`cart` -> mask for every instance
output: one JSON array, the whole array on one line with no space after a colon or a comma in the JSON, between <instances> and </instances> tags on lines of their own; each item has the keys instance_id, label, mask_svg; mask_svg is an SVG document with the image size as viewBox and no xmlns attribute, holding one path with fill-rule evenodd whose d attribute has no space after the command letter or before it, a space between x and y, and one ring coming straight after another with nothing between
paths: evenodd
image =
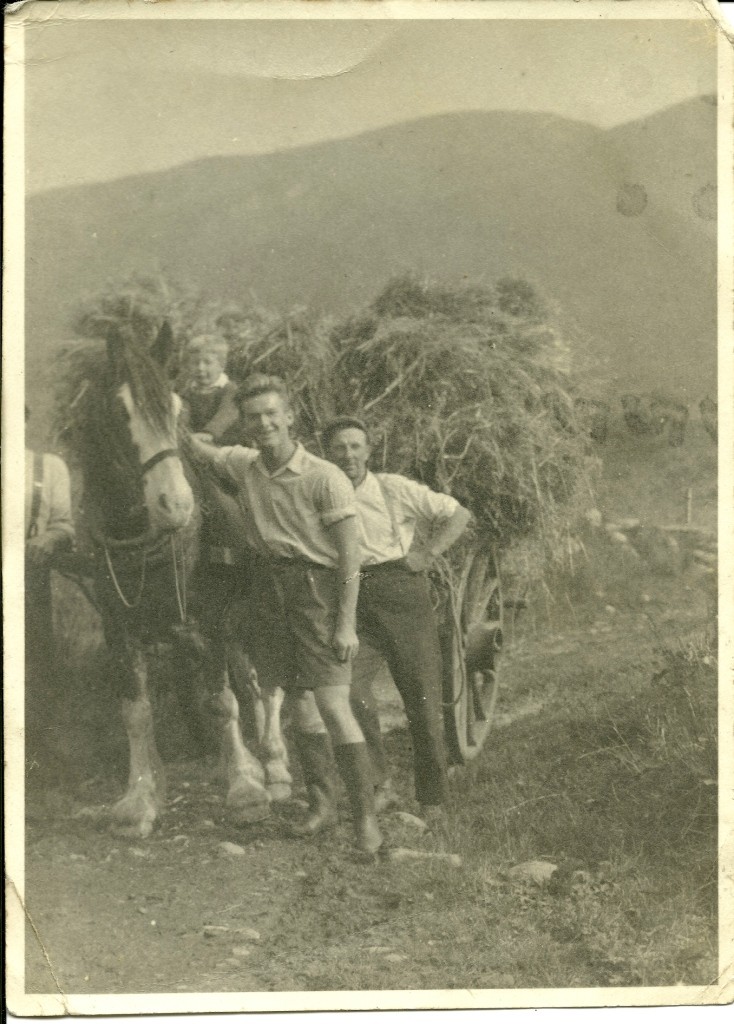
<instances>
[{"instance_id":1,"label":"cart","mask_svg":"<svg viewBox=\"0 0 734 1024\"><path fill-rule=\"evenodd\" d=\"M467 551L459 572L443 559L433 576L443 660L443 702L445 737L449 762L458 765L466 764L478 756L489 734L495 711L499 688L498 664L504 641L503 626L504 609L497 552L494 547L474 545Z\"/></svg>"}]
</instances>

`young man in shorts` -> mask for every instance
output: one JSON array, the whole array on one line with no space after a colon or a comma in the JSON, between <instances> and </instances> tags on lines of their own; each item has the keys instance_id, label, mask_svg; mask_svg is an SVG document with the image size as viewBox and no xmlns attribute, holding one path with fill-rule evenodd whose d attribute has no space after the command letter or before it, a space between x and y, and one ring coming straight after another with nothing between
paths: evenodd
<instances>
[{"instance_id":1,"label":"young man in shorts","mask_svg":"<svg viewBox=\"0 0 734 1024\"><path fill-rule=\"evenodd\" d=\"M310 814L300 832L312 835L337 821L335 780L331 771L331 746L350 797L358 849L374 854L382 842L375 811L373 777L365 739L350 706L351 661L357 652L356 612L359 584L359 542L352 484L338 468L306 451L289 436L294 417L285 384L278 378L255 373L241 384L236 397L244 433L258 448L236 446L217 449L193 438L196 451L236 485L245 541L253 553L246 570L252 573L249 597L249 648L262 687L283 686L293 709L299 754L309 796Z\"/></svg>"}]
</instances>

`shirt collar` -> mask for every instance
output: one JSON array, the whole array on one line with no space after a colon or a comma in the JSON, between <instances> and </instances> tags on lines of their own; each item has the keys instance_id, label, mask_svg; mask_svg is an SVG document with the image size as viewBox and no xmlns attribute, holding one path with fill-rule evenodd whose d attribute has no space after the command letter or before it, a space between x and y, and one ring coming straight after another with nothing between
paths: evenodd
<instances>
[{"instance_id":1,"label":"shirt collar","mask_svg":"<svg viewBox=\"0 0 734 1024\"><path fill-rule=\"evenodd\" d=\"M270 473L264 463L262 458L262 454L258 454L255 464L260 472L267 477L272 478L279 476L287 472L293 475L299 476L302 475L307 457L306 450L300 442L296 442L296 448L289 461L277 468L274 472Z\"/></svg>"},{"instance_id":2,"label":"shirt collar","mask_svg":"<svg viewBox=\"0 0 734 1024\"><path fill-rule=\"evenodd\" d=\"M367 468L366 474L362 481L355 487L355 491L366 490L371 487L376 483L376 479L373 473Z\"/></svg>"},{"instance_id":3,"label":"shirt collar","mask_svg":"<svg viewBox=\"0 0 734 1024\"><path fill-rule=\"evenodd\" d=\"M225 387L229 382L229 376L223 371L212 385L205 387L198 386L195 382L192 386L192 390L201 393L209 393L215 390Z\"/></svg>"}]
</instances>

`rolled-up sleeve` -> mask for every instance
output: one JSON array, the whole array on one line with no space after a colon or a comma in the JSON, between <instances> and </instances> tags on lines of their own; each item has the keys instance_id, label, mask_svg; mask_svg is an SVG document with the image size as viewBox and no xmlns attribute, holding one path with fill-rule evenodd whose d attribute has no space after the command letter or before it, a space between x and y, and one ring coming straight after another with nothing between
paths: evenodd
<instances>
[{"instance_id":1,"label":"rolled-up sleeve","mask_svg":"<svg viewBox=\"0 0 734 1024\"><path fill-rule=\"evenodd\" d=\"M329 526L346 518L356 516L357 512L353 485L342 471L335 467L329 467L322 477L315 495L315 503L320 519L324 526Z\"/></svg>"}]
</instances>

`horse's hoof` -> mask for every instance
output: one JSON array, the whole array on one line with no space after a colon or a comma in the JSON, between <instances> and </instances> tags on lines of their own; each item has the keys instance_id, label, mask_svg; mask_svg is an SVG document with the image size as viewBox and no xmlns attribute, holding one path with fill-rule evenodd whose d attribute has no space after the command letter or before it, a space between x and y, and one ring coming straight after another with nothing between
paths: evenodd
<instances>
[{"instance_id":1,"label":"horse's hoof","mask_svg":"<svg viewBox=\"0 0 734 1024\"><path fill-rule=\"evenodd\" d=\"M280 803L288 801L291 797L292 793L292 788L290 784L281 782L276 782L272 783L268 783L266 788L271 801L275 803Z\"/></svg>"},{"instance_id":2,"label":"horse's hoof","mask_svg":"<svg viewBox=\"0 0 734 1024\"><path fill-rule=\"evenodd\" d=\"M226 797L226 806L230 820L242 823L250 823L261 820L270 814L270 800L269 795L263 787L255 785L248 781L231 787Z\"/></svg>"},{"instance_id":3,"label":"horse's hoof","mask_svg":"<svg viewBox=\"0 0 734 1024\"><path fill-rule=\"evenodd\" d=\"M238 825L249 825L263 820L270 815L270 807L268 801L267 803L244 805L246 806L231 807L229 816L232 823Z\"/></svg>"},{"instance_id":4,"label":"horse's hoof","mask_svg":"<svg viewBox=\"0 0 734 1024\"><path fill-rule=\"evenodd\" d=\"M273 802L284 802L290 799L292 792L292 778L285 763L280 760L272 760L265 765L265 779L268 795Z\"/></svg>"}]
</instances>

